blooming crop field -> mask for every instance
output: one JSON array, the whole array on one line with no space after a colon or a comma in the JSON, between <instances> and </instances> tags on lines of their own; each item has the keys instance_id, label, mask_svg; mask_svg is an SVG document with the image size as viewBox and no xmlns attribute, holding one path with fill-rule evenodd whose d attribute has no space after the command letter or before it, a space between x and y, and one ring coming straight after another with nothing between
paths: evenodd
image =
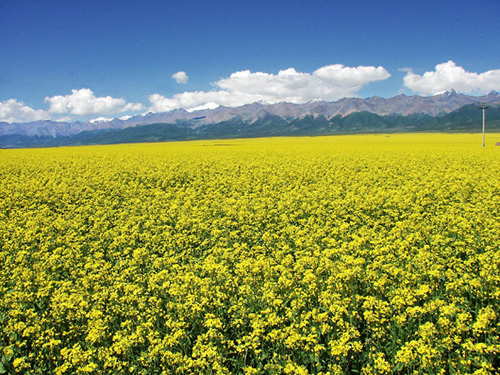
<instances>
[{"instance_id":1,"label":"blooming crop field","mask_svg":"<svg viewBox=\"0 0 500 375\"><path fill-rule=\"evenodd\" d=\"M486 148L481 148L481 135L407 134L237 140L0 151L0 374L391 374L494 374L500 365L500 148L494 145L500 134L489 135Z\"/></svg>"}]
</instances>

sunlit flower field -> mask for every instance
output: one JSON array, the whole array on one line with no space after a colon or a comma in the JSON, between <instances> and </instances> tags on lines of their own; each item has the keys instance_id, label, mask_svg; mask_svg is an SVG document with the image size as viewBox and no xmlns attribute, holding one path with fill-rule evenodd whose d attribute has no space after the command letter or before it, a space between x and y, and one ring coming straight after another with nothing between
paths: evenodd
<instances>
[{"instance_id":1,"label":"sunlit flower field","mask_svg":"<svg viewBox=\"0 0 500 375\"><path fill-rule=\"evenodd\" d=\"M481 134L407 134L232 140L44 149L0 150L0 374L464 374L495 374L500 366L500 147L494 146L500 134L488 134L486 149L481 147Z\"/></svg>"}]
</instances>

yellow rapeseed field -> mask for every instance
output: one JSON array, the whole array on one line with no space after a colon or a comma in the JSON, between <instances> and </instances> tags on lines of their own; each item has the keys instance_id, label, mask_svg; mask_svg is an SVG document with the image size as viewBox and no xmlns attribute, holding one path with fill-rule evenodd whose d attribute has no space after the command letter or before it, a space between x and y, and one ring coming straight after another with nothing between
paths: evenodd
<instances>
[{"instance_id":1,"label":"yellow rapeseed field","mask_svg":"<svg viewBox=\"0 0 500 375\"><path fill-rule=\"evenodd\" d=\"M486 148L481 148L481 134L410 134L235 140L44 149L0 150L0 374L497 374L500 354L500 159L499 134L489 135Z\"/></svg>"}]
</instances>

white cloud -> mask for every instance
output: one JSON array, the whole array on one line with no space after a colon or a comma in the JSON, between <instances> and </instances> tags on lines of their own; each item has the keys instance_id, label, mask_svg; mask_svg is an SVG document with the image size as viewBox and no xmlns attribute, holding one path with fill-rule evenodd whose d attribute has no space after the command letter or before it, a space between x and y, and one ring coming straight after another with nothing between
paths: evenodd
<instances>
[{"instance_id":1,"label":"white cloud","mask_svg":"<svg viewBox=\"0 0 500 375\"><path fill-rule=\"evenodd\" d=\"M143 105L139 103L128 103L122 98L113 98L109 96L103 97L96 97L92 91L88 88L84 88L79 90L72 90L72 95L60 96L46 97L44 101L50 104L49 112L55 114L67 114L80 116L99 115L106 115L130 111L138 111L144 109Z\"/></svg>"},{"instance_id":2,"label":"white cloud","mask_svg":"<svg viewBox=\"0 0 500 375\"><path fill-rule=\"evenodd\" d=\"M453 89L466 94L483 94L493 90L500 90L500 70L492 70L481 73L468 72L462 67L458 66L451 60L448 62L436 65L435 70L426 72L422 75L415 74L409 69L404 78L404 85L408 88L417 93L425 95L434 95L442 93L448 90Z\"/></svg>"},{"instance_id":3,"label":"white cloud","mask_svg":"<svg viewBox=\"0 0 500 375\"><path fill-rule=\"evenodd\" d=\"M72 90L71 95L61 96L46 97L45 100L50 106L48 110L36 110L15 99L10 99L0 103L0 121L5 122L28 122L49 119L55 121L73 121L76 117L84 118L88 116L98 116L114 114L125 112L135 112L143 110L145 107L140 103L127 103L125 99L119 98L113 98L109 96L103 97L96 97L90 89L85 88L78 90Z\"/></svg>"},{"instance_id":4,"label":"white cloud","mask_svg":"<svg viewBox=\"0 0 500 375\"><path fill-rule=\"evenodd\" d=\"M158 94L154 94L149 97L151 104L149 111L160 112L181 108L189 110L199 107L222 105L232 107L260 101L271 103L285 102L302 103L317 99L331 101L356 95L361 88L371 82L389 78L390 74L382 67L365 66L347 67L339 64L322 67L311 74L309 73L298 72L293 68L279 71L277 75L261 72L252 72L248 70L235 72L228 77L214 83L215 90L209 91L183 92L168 98Z\"/></svg>"},{"instance_id":5,"label":"white cloud","mask_svg":"<svg viewBox=\"0 0 500 375\"><path fill-rule=\"evenodd\" d=\"M189 78L185 72L183 71L179 71L171 76L171 78L175 79L175 81L179 84L187 84Z\"/></svg>"},{"instance_id":6,"label":"white cloud","mask_svg":"<svg viewBox=\"0 0 500 375\"><path fill-rule=\"evenodd\" d=\"M41 110L35 110L21 102L20 102L15 99L9 99L0 103L0 121L9 123L16 122L28 122L42 120L47 119L51 116L45 111Z\"/></svg>"}]
</instances>

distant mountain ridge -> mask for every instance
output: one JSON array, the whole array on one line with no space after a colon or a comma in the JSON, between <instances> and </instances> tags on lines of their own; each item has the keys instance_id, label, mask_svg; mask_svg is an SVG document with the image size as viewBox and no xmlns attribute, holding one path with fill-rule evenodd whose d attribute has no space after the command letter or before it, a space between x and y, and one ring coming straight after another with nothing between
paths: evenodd
<instances>
[{"instance_id":1,"label":"distant mountain ridge","mask_svg":"<svg viewBox=\"0 0 500 375\"><path fill-rule=\"evenodd\" d=\"M304 104L282 103L272 104L254 103L238 107L223 107L189 112L181 109L163 113L151 113L118 119L99 118L88 122L56 122L47 120L28 123L0 123L0 147L26 147L113 143L215 138L247 137L285 135L309 135L391 131L466 131L476 125L480 114L476 107L479 102L492 104L487 116L494 127L500 105L500 94L495 91L480 97L461 94L452 89L442 94L428 97L400 95L389 98L373 96L366 99L356 98L345 98L334 102L314 101ZM500 112L497 120L500 127Z\"/></svg>"}]
</instances>

